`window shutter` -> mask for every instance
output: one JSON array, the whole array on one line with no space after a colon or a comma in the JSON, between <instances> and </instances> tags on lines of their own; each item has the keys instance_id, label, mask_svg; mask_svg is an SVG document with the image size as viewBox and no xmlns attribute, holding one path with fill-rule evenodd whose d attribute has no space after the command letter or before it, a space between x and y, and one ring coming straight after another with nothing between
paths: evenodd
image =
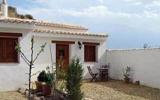
<instances>
[{"instance_id":1,"label":"window shutter","mask_svg":"<svg viewBox=\"0 0 160 100\"><path fill-rule=\"evenodd\" d=\"M2 38L1 36L0 41L0 62L6 63L9 62L18 62L18 54L16 50L15 49L16 43L18 43L18 38L8 38L4 37Z\"/></svg>"},{"instance_id":2,"label":"window shutter","mask_svg":"<svg viewBox=\"0 0 160 100\"><path fill-rule=\"evenodd\" d=\"M84 48L84 60L87 62L95 62L96 60L96 45L85 45Z\"/></svg>"},{"instance_id":3,"label":"window shutter","mask_svg":"<svg viewBox=\"0 0 160 100\"><path fill-rule=\"evenodd\" d=\"M0 38L0 62L2 62L4 58L4 47L5 43L4 45L4 39Z\"/></svg>"},{"instance_id":4,"label":"window shutter","mask_svg":"<svg viewBox=\"0 0 160 100\"><path fill-rule=\"evenodd\" d=\"M16 45L18 42L18 38L23 36L22 35L21 33L4 33L0 32L0 63L18 63L18 59L19 61L18 57L18 53L15 49Z\"/></svg>"},{"instance_id":5,"label":"window shutter","mask_svg":"<svg viewBox=\"0 0 160 100\"><path fill-rule=\"evenodd\" d=\"M7 41L6 42L5 47L6 45L5 49L6 51L5 56L6 62L17 62L17 53L15 49L16 43L16 41L19 39L13 38L9 38L5 40Z\"/></svg>"}]
</instances>

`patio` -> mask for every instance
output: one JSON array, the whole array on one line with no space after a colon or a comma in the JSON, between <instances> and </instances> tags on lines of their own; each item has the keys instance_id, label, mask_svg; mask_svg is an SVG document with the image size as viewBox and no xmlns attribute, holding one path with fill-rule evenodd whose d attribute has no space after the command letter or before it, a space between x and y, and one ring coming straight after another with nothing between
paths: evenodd
<instances>
[{"instance_id":1,"label":"patio","mask_svg":"<svg viewBox=\"0 0 160 100\"><path fill-rule=\"evenodd\" d=\"M84 92L84 96L87 98L91 98L91 100L159 100L160 96L160 90L148 87L143 86L139 86L131 84L125 84L124 82L115 80L110 80L112 81L104 82L87 82L85 81L82 86L82 91ZM16 92L6 92L4 93L0 92L0 100L26 100L23 96Z\"/></svg>"},{"instance_id":2,"label":"patio","mask_svg":"<svg viewBox=\"0 0 160 100\"><path fill-rule=\"evenodd\" d=\"M127 84L121 81L113 80L106 82L84 83L82 87L82 89L84 92L85 97L90 98L94 100L159 100L160 98L160 90L158 89L156 89L148 87L135 85L131 84Z\"/></svg>"}]
</instances>

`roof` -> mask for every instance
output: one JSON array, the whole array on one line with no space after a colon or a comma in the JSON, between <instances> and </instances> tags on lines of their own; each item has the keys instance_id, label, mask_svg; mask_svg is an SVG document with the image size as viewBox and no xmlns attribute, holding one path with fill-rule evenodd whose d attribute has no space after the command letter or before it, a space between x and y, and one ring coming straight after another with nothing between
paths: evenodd
<instances>
[{"instance_id":1,"label":"roof","mask_svg":"<svg viewBox=\"0 0 160 100\"><path fill-rule=\"evenodd\" d=\"M66 24L54 23L49 22L40 20L25 19L13 18L2 18L4 17L0 18L0 22L10 23L23 24L32 24L42 26L49 26L54 27L65 28L76 29L85 30L89 30L87 28L77 25Z\"/></svg>"},{"instance_id":2,"label":"roof","mask_svg":"<svg viewBox=\"0 0 160 100\"><path fill-rule=\"evenodd\" d=\"M109 36L103 33L96 33L98 34L94 33L84 32L79 32L65 31L61 31L49 30L35 29L34 32L43 33L51 33L62 34L75 35L88 36L92 36L103 37L107 37Z\"/></svg>"},{"instance_id":3,"label":"roof","mask_svg":"<svg viewBox=\"0 0 160 100\"><path fill-rule=\"evenodd\" d=\"M90 33L87 31L88 29L84 27L76 25L67 24L53 23L45 21L35 20L27 19L11 18L0 18L0 22L8 23L19 24L26 24L40 26L52 27L63 28L69 29L81 30L86 30L81 32L76 32L76 31L74 32L73 30L71 31L66 31L58 30L48 29L50 28L46 29L37 29L37 28L33 30L33 32L48 33L64 34L72 35L76 35L89 36L96 36L101 37L105 37L109 36L103 33L96 33L98 34L94 33Z\"/></svg>"}]
</instances>

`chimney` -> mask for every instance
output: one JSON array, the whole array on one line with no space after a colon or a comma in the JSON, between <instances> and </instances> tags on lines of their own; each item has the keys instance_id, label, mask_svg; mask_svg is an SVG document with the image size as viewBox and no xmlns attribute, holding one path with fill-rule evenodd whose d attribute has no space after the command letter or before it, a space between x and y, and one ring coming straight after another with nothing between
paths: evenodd
<instances>
[{"instance_id":1,"label":"chimney","mask_svg":"<svg viewBox=\"0 0 160 100\"><path fill-rule=\"evenodd\" d=\"M1 9L2 17L8 17L8 7L7 0L2 0Z\"/></svg>"}]
</instances>

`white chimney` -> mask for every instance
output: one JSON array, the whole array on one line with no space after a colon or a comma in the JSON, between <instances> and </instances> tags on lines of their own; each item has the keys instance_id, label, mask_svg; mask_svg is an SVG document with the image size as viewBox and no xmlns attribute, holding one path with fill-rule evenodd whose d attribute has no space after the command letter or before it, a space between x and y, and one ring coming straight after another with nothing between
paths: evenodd
<instances>
[{"instance_id":1,"label":"white chimney","mask_svg":"<svg viewBox=\"0 0 160 100\"><path fill-rule=\"evenodd\" d=\"M7 0L2 0L1 9L2 17L8 17L8 7Z\"/></svg>"}]
</instances>

